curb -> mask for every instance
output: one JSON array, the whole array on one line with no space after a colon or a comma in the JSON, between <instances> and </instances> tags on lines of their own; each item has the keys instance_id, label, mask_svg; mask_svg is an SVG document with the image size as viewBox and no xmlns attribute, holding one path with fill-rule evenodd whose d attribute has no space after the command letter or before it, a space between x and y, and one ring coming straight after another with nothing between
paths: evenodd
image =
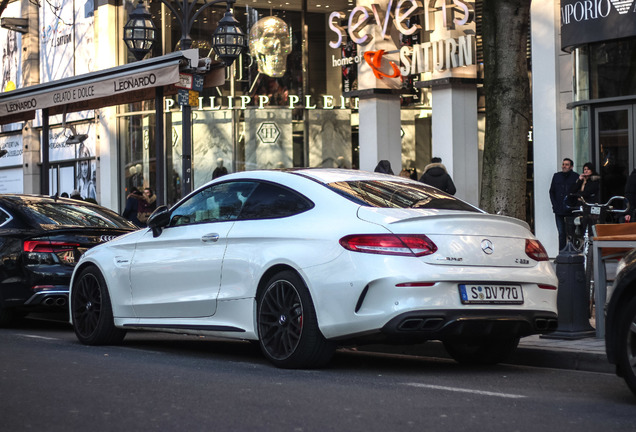
<instances>
[{"instance_id":1,"label":"curb","mask_svg":"<svg viewBox=\"0 0 636 432\"><path fill-rule=\"evenodd\" d=\"M615 366L609 363L604 353L568 349L527 346L521 344L515 351L509 360L503 362L503 364L572 370L603 373L615 374ZM445 359L452 360L440 341L429 341L423 344L411 345L372 345L356 347L357 351L362 351L411 356Z\"/></svg>"},{"instance_id":2,"label":"curb","mask_svg":"<svg viewBox=\"0 0 636 432\"><path fill-rule=\"evenodd\" d=\"M535 347L519 346L510 359L504 363L509 364L549 368L574 370L591 372L615 374L615 366L609 363L605 353L599 353L556 348L552 348L548 349Z\"/></svg>"}]
</instances>

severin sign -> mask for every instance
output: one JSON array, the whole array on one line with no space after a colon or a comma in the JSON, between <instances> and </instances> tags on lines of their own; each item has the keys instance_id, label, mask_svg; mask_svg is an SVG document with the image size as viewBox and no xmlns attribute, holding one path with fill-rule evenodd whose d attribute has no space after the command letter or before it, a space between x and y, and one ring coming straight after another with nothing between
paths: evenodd
<instances>
[{"instance_id":1,"label":"severin sign","mask_svg":"<svg viewBox=\"0 0 636 432\"><path fill-rule=\"evenodd\" d=\"M440 72L475 64L474 21L474 3L460 0L430 0L423 2L416 0L387 0L385 11L377 4L355 7L348 16L342 12L330 13L328 25L334 35L328 44L333 48L339 48L349 39L363 48L373 40L373 36L364 30L368 25L375 24L380 28L379 37L387 38L392 26L402 35L411 36L422 30L422 26L413 22L423 23L423 30L431 34L430 42L400 47L401 75ZM336 66L360 62L362 55L350 58L332 59L332 64ZM348 23L346 27L340 24L344 22Z\"/></svg>"},{"instance_id":2,"label":"severin sign","mask_svg":"<svg viewBox=\"0 0 636 432\"><path fill-rule=\"evenodd\" d=\"M563 50L570 51L574 46L636 36L636 0L562 0L560 8L561 16L561 41Z\"/></svg>"}]
</instances>

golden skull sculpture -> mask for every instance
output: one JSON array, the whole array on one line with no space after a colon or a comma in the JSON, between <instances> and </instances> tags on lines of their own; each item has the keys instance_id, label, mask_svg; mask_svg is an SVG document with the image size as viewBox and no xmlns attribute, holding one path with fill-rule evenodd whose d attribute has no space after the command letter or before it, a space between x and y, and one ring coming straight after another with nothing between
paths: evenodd
<instances>
[{"instance_id":1,"label":"golden skull sculpture","mask_svg":"<svg viewBox=\"0 0 636 432\"><path fill-rule=\"evenodd\" d=\"M285 74L286 68L286 61L288 54L292 51L291 38L288 25L281 18L270 16L257 21L250 30L249 41L250 54L257 60L259 72L272 77L281 77Z\"/></svg>"}]
</instances>

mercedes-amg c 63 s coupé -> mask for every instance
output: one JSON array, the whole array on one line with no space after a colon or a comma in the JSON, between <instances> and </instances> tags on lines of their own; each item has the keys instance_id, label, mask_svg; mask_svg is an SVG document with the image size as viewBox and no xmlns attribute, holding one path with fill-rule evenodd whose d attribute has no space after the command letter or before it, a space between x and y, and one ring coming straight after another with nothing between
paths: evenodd
<instances>
[{"instance_id":1,"label":"mercedes-amg c 63 s coup\u00e9","mask_svg":"<svg viewBox=\"0 0 636 432\"><path fill-rule=\"evenodd\" d=\"M441 340L452 357L460 362L497 363L515 350L520 337L554 331L557 326L557 278L546 253L525 222L509 217L488 214L461 200L422 183L398 176L339 169L295 169L241 172L223 176L195 190L171 208L160 207L150 216L148 227L88 250L75 268L70 293L70 313L76 336L87 345L120 343L129 329L187 333L257 341L265 357L280 368L306 368L326 365L337 346L368 343L422 343L428 340Z\"/></svg>"}]
</instances>

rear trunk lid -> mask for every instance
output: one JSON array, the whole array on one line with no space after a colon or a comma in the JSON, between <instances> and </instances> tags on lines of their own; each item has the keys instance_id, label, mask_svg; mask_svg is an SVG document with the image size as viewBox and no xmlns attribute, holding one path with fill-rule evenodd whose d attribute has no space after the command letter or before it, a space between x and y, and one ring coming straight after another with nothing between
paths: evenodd
<instances>
[{"instance_id":1,"label":"rear trunk lid","mask_svg":"<svg viewBox=\"0 0 636 432\"><path fill-rule=\"evenodd\" d=\"M396 209L360 207L358 213L360 219L380 225L396 234L425 234L439 249L434 253L420 258L429 264L455 266L527 267L537 264L525 253L526 239L535 239L526 223L514 218L483 213L427 209Z\"/></svg>"}]
</instances>

